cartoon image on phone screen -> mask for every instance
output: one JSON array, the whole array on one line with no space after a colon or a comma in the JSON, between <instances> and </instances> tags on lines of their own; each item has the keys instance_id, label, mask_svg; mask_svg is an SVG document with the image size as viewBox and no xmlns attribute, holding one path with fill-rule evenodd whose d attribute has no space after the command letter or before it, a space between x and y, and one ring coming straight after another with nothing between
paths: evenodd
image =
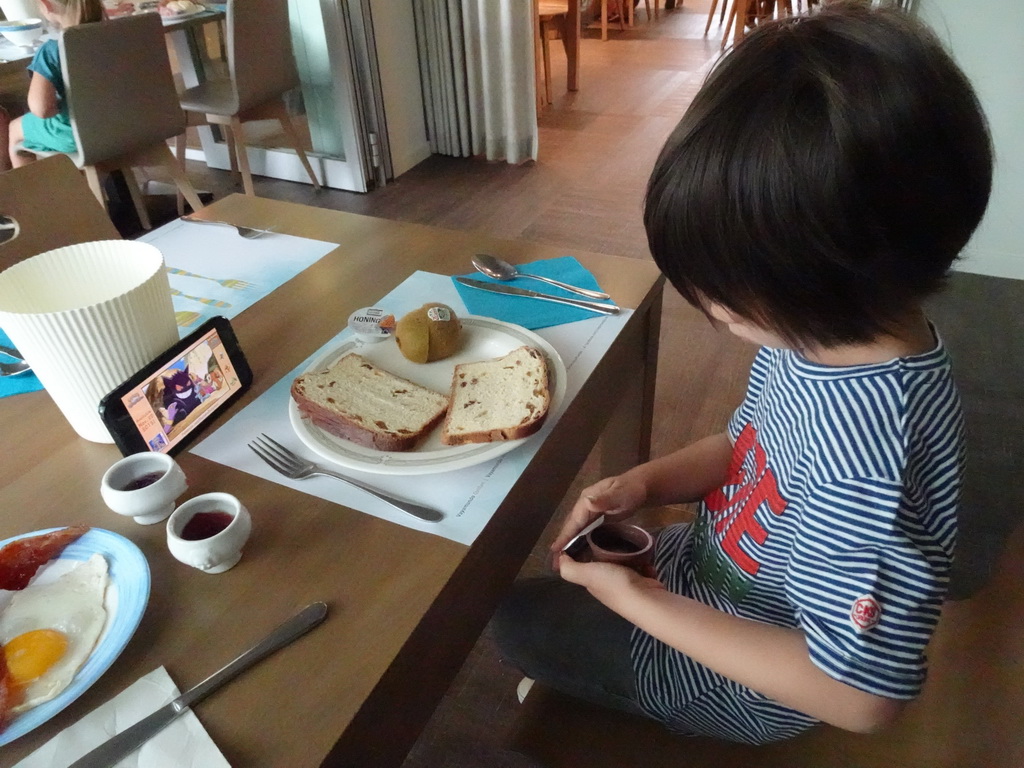
<instances>
[{"instance_id":1,"label":"cartoon image on phone screen","mask_svg":"<svg viewBox=\"0 0 1024 768\"><path fill-rule=\"evenodd\" d=\"M168 364L120 396L120 401L150 451L167 452L200 423L226 398L239 391L242 385L230 356L216 328L212 328Z\"/></svg>"},{"instance_id":2,"label":"cartoon image on phone screen","mask_svg":"<svg viewBox=\"0 0 1024 768\"><path fill-rule=\"evenodd\" d=\"M222 367L208 341L204 342L176 361L164 372L152 380L146 389L146 399L159 420L162 430L168 441L172 441L221 396L225 393L227 384Z\"/></svg>"}]
</instances>

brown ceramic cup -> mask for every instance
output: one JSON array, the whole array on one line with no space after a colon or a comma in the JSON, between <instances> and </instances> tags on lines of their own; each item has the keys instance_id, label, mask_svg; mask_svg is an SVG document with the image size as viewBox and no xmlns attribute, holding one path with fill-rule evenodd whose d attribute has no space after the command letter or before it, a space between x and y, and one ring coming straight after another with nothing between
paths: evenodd
<instances>
[{"instance_id":1,"label":"brown ceramic cup","mask_svg":"<svg viewBox=\"0 0 1024 768\"><path fill-rule=\"evenodd\" d=\"M646 574L653 562L654 548L654 540L650 533L638 526L626 523L606 523L587 534L586 538L590 549L590 557L593 561L620 564Z\"/></svg>"}]
</instances>

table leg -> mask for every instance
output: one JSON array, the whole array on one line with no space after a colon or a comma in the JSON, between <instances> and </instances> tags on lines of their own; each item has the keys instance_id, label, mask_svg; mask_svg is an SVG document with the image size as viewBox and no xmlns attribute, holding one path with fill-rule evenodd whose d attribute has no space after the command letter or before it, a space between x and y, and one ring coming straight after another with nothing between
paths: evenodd
<instances>
[{"instance_id":1,"label":"table leg","mask_svg":"<svg viewBox=\"0 0 1024 768\"><path fill-rule=\"evenodd\" d=\"M567 58L567 90L574 92L579 91L579 69L581 26L580 8L578 2L570 2L563 33L563 41L565 46Z\"/></svg>"},{"instance_id":2,"label":"table leg","mask_svg":"<svg viewBox=\"0 0 1024 768\"><path fill-rule=\"evenodd\" d=\"M635 364L630 364L627 369L639 371L638 375L628 381L626 390L616 407L600 439L600 469L602 477L614 476L650 459L651 442L662 302L660 293L657 300L651 305L638 338L627 340L636 358Z\"/></svg>"}]
</instances>

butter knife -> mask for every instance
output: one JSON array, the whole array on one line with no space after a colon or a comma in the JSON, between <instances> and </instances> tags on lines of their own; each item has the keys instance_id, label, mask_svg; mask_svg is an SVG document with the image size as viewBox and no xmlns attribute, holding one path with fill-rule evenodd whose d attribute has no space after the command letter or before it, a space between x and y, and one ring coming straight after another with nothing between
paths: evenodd
<instances>
[{"instance_id":1,"label":"butter knife","mask_svg":"<svg viewBox=\"0 0 1024 768\"><path fill-rule=\"evenodd\" d=\"M565 304L583 309L605 314L617 314L621 308L615 305L556 296L522 288L496 283L492 283L459 276L454 278L460 284L477 289L491 292L536 299Z\"/></svg>"},{"instance_id":2,"label":"butter knife","mask_svg":"<svg viewBox=\"0 0 1024 768\"><path fill-rule=\"evenodd\" d=\"M159 709L105 742L70 765L69 768L109 768L140 747L189 708L255 664L320 624L326 618L327 606L322 601L310 605L280 625L262 640L212 675Z\"/></svg>"}]
</instances>

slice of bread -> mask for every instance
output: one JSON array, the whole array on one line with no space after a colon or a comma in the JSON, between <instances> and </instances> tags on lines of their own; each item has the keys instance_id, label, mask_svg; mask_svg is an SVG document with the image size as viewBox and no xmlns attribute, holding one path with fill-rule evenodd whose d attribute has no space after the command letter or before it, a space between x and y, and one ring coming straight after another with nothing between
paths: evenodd
<instances>
[{"instance_id":1,"label":"slice of bread","mask_svg":"<svg viewBox=\"0 0 1024 768\"><path fill-rule=\"evenodd\" d=\"M516 349L501 358L457 365L454 372L449 409L443 426L442 443L449 445L519 439L534 433L541 427L548 411L551 397L546 359L538 349L525 346Z\"/></svg>"},{"instance_id":2,"label":"slice of bread","mask_svg":"<svg viewBox=\"0 0 1024 768\"><path fill-rule=\"evenodd\" d=\"M352 353L342 358L326 371L300 375L292 383L291 394L303 415L309 418L313 424L331 434L363 446L385 451L409 451L444 417L449 402L445 396L406 380L375 366L360 355Z\"/></svg>"}]
</instances>

